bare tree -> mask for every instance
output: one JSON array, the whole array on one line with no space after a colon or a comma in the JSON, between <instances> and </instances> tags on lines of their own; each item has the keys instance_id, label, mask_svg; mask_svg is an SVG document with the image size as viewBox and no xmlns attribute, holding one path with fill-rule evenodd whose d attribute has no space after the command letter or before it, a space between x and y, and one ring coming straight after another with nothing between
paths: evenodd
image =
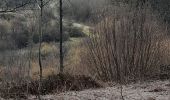
<instances>
[{"instance_id":1,"label":"bare tree","mask_svg":"<svg viewBox=\"0 0 170 100\"><path fill-rule=\"evenodd\" d=\"M42 73L43 75L42 70L43 70L42 66L43 68L42 64L41 49L42 42L43 28L43 14L44 6L50 2L50 0L49 0L45 2L44 0L41 0L38 2L40 10L39 23L39 51L38 49L39 52L38 57L39 61L38 59L39 63L39 68L40 72L39 77L39 88L38 86L39 95L38 96L39 100L41 100L41 97L40 97L42 89Z\"/></svg>"},{"instance_id":2,"label":"bare tree","mask_svg":"<svg viewBox=\"0 0 170 100\"><path fill-rule=\"evenodd\" d=\"M39 46L38 53L39 51L38 55L39 69L40 72L39 77L39 85L38 90L39 94L38 95L38 99L41 100L41 96L40 98L42 87L41 88L42 82L42 65L41 52L42 36L43 32L42 31L42 23L43 19L42 21L43 13L43 4L44 4L43 0L40 0L40 4L38 1L38 5L40 9L39 22Z\"/></svg>"}]
</instances>

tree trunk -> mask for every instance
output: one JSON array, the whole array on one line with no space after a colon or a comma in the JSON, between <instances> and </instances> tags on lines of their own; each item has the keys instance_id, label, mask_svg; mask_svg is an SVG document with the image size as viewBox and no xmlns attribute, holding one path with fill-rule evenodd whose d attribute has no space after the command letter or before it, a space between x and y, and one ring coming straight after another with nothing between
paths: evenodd
<instances>
[{"instance_id":1,"label":"tree trunk","mask_svg":"<svg viewBox=\"0 0 170 100\"><path fill-rule=\"evenodd\" d=\"M64 67L63 64L63 21L62 23L63 17L63 15L62 2L63 4L62 0L60 0L60 10L59 8L60 12L60 74L64 73L63 72Z\"/></svg>"}]
</instances>

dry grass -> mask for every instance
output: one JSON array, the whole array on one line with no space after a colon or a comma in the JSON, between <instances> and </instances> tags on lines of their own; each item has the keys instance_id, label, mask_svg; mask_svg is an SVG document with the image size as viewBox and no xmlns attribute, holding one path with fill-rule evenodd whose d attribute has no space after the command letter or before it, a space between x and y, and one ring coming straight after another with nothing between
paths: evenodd
<instances>
[{"instance_id":1,"label":"dry grass","mask_svg":"<svg viewBox=\"0 0 170 100\"><path fill-rule=\"evenodd\" d=\"M56 67L52 66L54 67L48 66L44 67L46 68L43 68L42 74L43 72L43 77L46 78L51 75L56 74L58 74L59 73ZM39 67L38 62L34 62L33 64L32 62L32 67L30 71L31 73L31 78L34 80L38 80L39 78ZM50 63L50 65L51 65L51 64Z\"/></svg>"},{"instance_id":2,"label":"dry grass","mask_svg":"<svg viewBox=\"0 0 170 100\"><path fill-rule=\"evenodd\" d=\"M81 62L82 62L83 58L82 60L81 57L83 53L86 50L84 45L83 43L83 39L85 38L72 38L67 45L69 49L69 50L66 56L65 57L65 71L66 73L70 73L72 75L88 75L88 71L86 67L83 66Z\"/></svg>"},{"instance_id":3,"label":"dry grass","mask_svg":"<svg viewBox=\"0 0 170 100\"><path fill-rule=\"evenodd\" d=\"M37 45L34 45L32 49L32 54L30 64L30 69L28 63L28 59L27 59L29 55L27 53L27 50L21 50L21 51L22 52L26 52L26 54L23 53L19 53L22 55L18 55L20 59L15 59L15 57L16 56L12 55L7 59L11 62L20 62L18 63L10 63L2 65L1 70L1 78L3 79L7 78L6 77L6 73L4 73L9 71L11 73L7 73L7 74L10 78L11 75L17 79L17 75L24 76L23 79L24 81L24 78L28 77L28 73L29 73L29 77L34 80L37 80L39 77L39 68L37 52ZM84 38L71 38L71 40L66 42L65 45L66 49L65 56L65 63L64 61L65 69L65 73L69 73L72 75L88 75L87 70L81 63L82 59L79 59L82 57L80 57L84 51L85 50L84 45L82 42L82 39ZM44 43L43 42L41 51L42 53L43 71L43 77L45 78L51 75L60 73L59 72L59 53L58 44L54 43ZM19 66L20 63L24 63L22 67L22 68L24 71L22 72ZM14 67L10 67L11 65L16 66ZM14 59L10 60L10 57ZM23 62L19 61L22 59ZM19 51L16 52L20 52L20 51ZM21 58L26 58L24 59Z\"/></svg>"}]
</instances>

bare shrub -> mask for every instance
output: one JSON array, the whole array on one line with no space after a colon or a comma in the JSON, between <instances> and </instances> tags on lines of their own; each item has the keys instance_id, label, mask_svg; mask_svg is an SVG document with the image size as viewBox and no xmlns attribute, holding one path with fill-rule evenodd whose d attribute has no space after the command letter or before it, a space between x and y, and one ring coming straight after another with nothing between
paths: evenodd
<instances>
[{"instance_id":1,"label":"bare shrub","mask_svg":"<svg viewBox=\"0 0 170 100\"><path fill-rule=\"evenodd\" d=\"M92 32L92 33L86 41L88 46L87 47L86 59L86 63L89 67L90 71L100 79L105 80L119 81L126 80L136 80L149 78L153 77L159 73L159 67L161 63L160 51L159 50L160 46L160 42L162 39L166 30L162 27L160 23L154 15L149 9L149 7L144 7L141 9L133 9L133 10L126 5L122 5L119 7L109 8L109 13L105 13L105 14L101 22L98 23Z\"/></svg>"}]
</instances>

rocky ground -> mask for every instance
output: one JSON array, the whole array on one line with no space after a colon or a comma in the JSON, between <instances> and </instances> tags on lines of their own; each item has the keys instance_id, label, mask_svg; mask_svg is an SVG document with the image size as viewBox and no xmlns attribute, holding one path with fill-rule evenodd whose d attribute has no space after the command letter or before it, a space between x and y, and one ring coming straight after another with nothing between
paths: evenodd
<instances>
[{"instance_id":1,"label":"rocky ground","mask_svg":"<svg viewBox=\"0 0 170 100\"><path fill-rule=\"evenodd\" d=\"M124 100L170 100L170 81L149 81L151 82L137 83L133 84L125 85L122 86L123 87L123 96ZM75 91L58 94L46 95L42 97L43 99L44 100L122 100L121 91L121 86L120 86L116 85L115 85L111 87L108 87L100 89L95 89L97 90L90 89L82 91ZM30 100L37 100L35 96L33 96L28 99Z\"/></svg>"}]
</instances>

